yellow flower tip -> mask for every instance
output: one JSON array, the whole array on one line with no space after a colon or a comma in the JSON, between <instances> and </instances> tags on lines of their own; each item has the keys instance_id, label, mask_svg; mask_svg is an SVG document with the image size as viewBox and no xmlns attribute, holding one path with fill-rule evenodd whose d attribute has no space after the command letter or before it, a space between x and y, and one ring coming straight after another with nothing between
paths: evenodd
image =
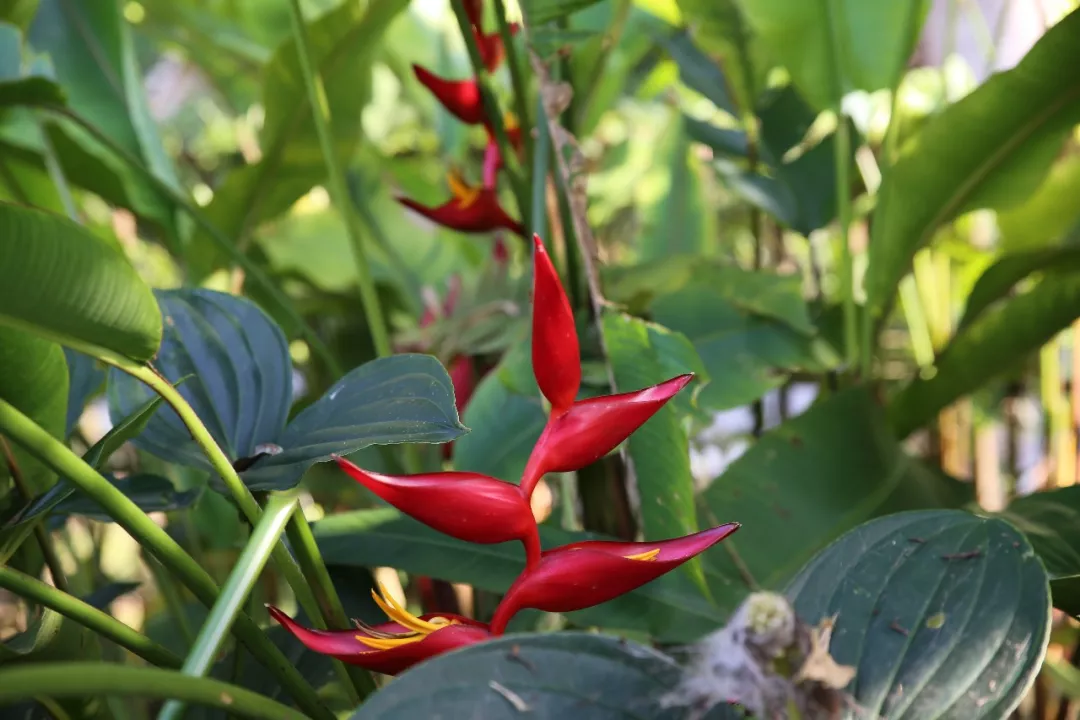
<instances>
[{"instance_id":1,"label":"yellow flower tip","mask_svg":"<svg viewBox=\"0 0 1080 720\"><path fill-rule=\"evenodd\" d=\"M503 118L505 127L508 132L516 130L519 128L518 118L512 111L505 111Z\"/></svg>"},{"instance_id":2,"label":"yellow flower tip","mask_svg":"<svg viewBox=\"0 0 1080 720\"><path fill-rule=\"evenodd\" d=\"M655 548L641 553L625 556L626 559L640 561L654 561L660 552L660 548Z\"/></svg>"},{"instance_id":3,"label":"yellow flower tip","mask_svg":"<svg viewBox=\"0 0 1080 720\"><path fill-rule=\"evenodd\" d=\"M447 175L447 183L454 198L458 201L462 208L466 208L472 205L479 197L481 192L479 188L471 185L467 182L460 172L455 169L451 169Z\"/></svg>"}]
</instances>

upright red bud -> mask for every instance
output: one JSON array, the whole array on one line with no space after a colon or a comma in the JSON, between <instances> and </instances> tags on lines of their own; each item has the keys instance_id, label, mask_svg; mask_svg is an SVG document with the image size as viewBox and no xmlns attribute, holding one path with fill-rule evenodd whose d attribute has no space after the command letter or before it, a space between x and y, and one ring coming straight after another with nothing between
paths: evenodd
<instances>
[{"instance_id":1,"label":"upright red bud","mask_svg":"<svg viewBox=\"0 0 1080 720\"><path fill-rule=\"evenodd\" d=\"M562 546L543 553L540 562L524 571L510 588L497 608L491 623L491 632L496 635L503 633L508 622L519 610L530 608L559 613L576 611L603 603L636 589L676 568L737 530L740 524L730 523L691 535L665 541L635 543L600 541L585 541Z\"/></svg>"},{"instance_id":2,"label":"upright red bud","mask_svg":"<svg viewBox=\"0 0 1080 720\"><path fill-rule=\"evenodd\" d=\"M577 395L581 381L580 350L572 309L558 276L539 236L534 234L533 312L532 319L532 365L539 388L551 404L553 417L564 413L569 410Z\"/></svg>"},{"instance_id":3,"label":"upright red bud","mask_svg":"<svg viewBox=\"0 0 1080 720\"><path fill-rule=\"evenodd\" d=\"M413 69L418 80L429 89L446 109L466 124L482 124L485 119L485 114L479 88L475 80L448 80L435 75L420 65L414 65Z\"/></svg>"},{"instance_id":4,"label":"upright red bud","mask_svg":"<svg viewBox=\"0 0 1080 720\"><path fill-rule=\"evenodd\" d=\"M489 544L520 540L525 546L530 563L539 555L538 532L529 501L515 485L480 474L467 472L441 472L402 476L388 476L364 470L344 458L334 456L340 468L383 500L415 519L442 533L467 542Z\"/></svg>"},{"instance_id":5,"label":"upright red bud","mask_svg":"<svg viewBox=\"0 0 1080 720\"><path fill-rule=\"evenodd\" d=\"M521 483L522 491L528 495L542 476L549 472L568 472L580 469L601 458L620 444L649 419L667 402L693 379L693 374L686 374L644 389L628 393L590 398L574 403L562 416L553 414L530 456Z\"/></svg>"}]
</instances>

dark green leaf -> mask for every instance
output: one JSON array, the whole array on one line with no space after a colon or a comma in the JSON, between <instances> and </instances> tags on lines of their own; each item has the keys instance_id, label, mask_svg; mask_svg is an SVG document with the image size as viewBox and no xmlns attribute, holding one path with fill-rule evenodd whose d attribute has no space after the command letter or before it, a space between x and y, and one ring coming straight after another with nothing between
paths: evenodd
<instances>
[{"instance_id":1,"label":"dark green leaf","mask_svg":"<svg viewBox=\"0 0 1080 720\"><path fill-rule=\"evenodd\" d=\"M90 397L97 393L104 383L106 375L105 371L97 365L96 361L92 357L64 347L64 352L69 372L69 391L67 407L66 436L70 436L74 430L83 412Z\"/></svg>"},{"instance_id":2,"label":"dark green leaf","mask_svg":"<svg viewBox=\"0 0 1080 720\"><path fill-rule=\"evenodd\" d=\"M869 264L865 281L870 311L880 318L890 305L898 283L908 269L915 253L929 243L938 227L965 212L979 208L1000 208L1020 203L1038 187L1080 115L1080 76L1055 70L1080 65L1080 11L1073 11L1043 36L1015 69L992 76L984 85L930 120L901 146L896 163L884 176L869 245Z\"/></svg>"},{"instance_id":3,"label":"dark green leaf","mask_svg":"<svg viewBox=\"0 0 1080 720\"><path fill-rule=\"evenodd\" d=\"M104 609L117 599L137 589L141 583L133 582L111 582L94 590L87 595L81 598L86 603L98 609Z\"/></svg>"},{"instance_id":4,"label":"dark green leaf","mask_svg":"<svg viewBox=\"0 0 1080 720\"><path fill-rule=\"evenodd\" d=\"M260 136L261 161L232 171L205 210L210 219L230 238L244 238L259 224L282 213L325 177L325 167L317 140L295 41L290 38L278 47L264 70L263 100L265 119ZM335 149L341 158L351 158L361 137L360 114L370 98L372 63L387 26L407 4L407 0L382 0L368 3L345 2L308 24L307 32L314 68L324 82ZM209 266L196 269L207 273L224 258L203 233L196 233L195 240Z\"/></svg>"},{"instance_id":5,"label":"dark green leaf","mask_svg":"<svg viewBox=\"0 0 1080 720\"><path fill-rule=\"evenodd\" d=\"M1022 251L1005 254L981 274L968 296L963 316L959 326L961 330L971 324L979 315L996 301L1004 297L1022 280L1038 270L1045 269L1052 269L1063 264L1075 267L1080 259L1080 248L1074 246Z\"/></svg>"},{"instance_id":6,"label":"dark green leaf","mask_svg":"<svg viewBox=\"0 0 1080 720\"><path fill-rule=\"evenodd\" d=\"M1074 486L1028 495L1015 500L999 515L1025 534L1050 576L1053 605L1073 616L1080 614L1080 526L1080 487Z\"/></svg>"},{"instance_id":7,"label":"dark green leaf","mask_svg":"<svg viewBox=\"0 0 1080 720\"><path fill-rule=\"evenodd\" d=\"M1029 291L984 312L952 339L936 360L933 375L927 379L916 378L897 394L890 406L890 418L899 435L906 436L953 402L977 388L990 379L1008 371L1070 324L1080 313L1080 272L1048 273Z\"/></svg>"},{"instance_id":8,"label":"dark green leaf","mask_svg":"<svg viewBox=\"0 0 1080 720\"><path fill-rule=\"evenodd\" d=\"M278 490L294 486L313 463L329 461L332 453L345 455L372 445L407 443L443 443L452 441L468 430L458 420L451 380L442 365L432 355L400 354L366 363L345 375L318 400L296 416L274 442L281 448L281 453L263 456L241 476L252 490Z\"/></svg>"},{"instance_id":9,"label":"dark green leaf","mask_svg":"<svg viewBox=\"0 0 1080 720\"><path fill-rule=\"evenodd\" d=\"M48 79L40 77L31 77L18 80L0 82L0 107L48 105L63 105L65 100L64 94L60 87Z\"/></svg>"},{"instance_id":10,"label":"dark green leaf","mask_svg":"<svg viewBox=\"0 0 1080 720\"><path fill-rule=\"evenodd\" d=\"M694 533L698 530L694 502L695 489L689 461L689 439L682 419L671 406L662 408L627 440L626 445L641 502L640 512L644 537L650 539L666 539ZM603 317L603 333L618 392L629 392L661 382L671 377L661 359L664 347L659 339L674 333L621 313L606 313ZM687 564L689 574L700 583L705 583L700 563L695 561ZM683 373L693 371L693 367L682 368ZM681 392L691 394L689 386Z\"/></svg>"},{"instance_id":11,"label":"dark green leaf","mask_svg":"<svg viewBox=\"0 0 1080 720\"><path fill-rule=\"evenodd\" d=\"M0 203L0 323L22 328L90 353L111 352L144 361L153 357L161 340L161 321L151 292L121 252L73 222L46 212Z\"/></svg>"},{"instance_id":12,"label":"dark green leaf","mask_svg":"<svg viewBox=\"0 0 1080 720\"><path fill-rule=\"evenodd\" d=\"M316 523L314 531L320 551L328 564L357 567L393 567L409 573L468 584L489 592L503 593L524 568L524 554L519 544L475 545L449 538L392 509L357 511L330 516ZM708 603L692 582L682 573L671 573L662 578L606 604L568 615L575 624L632 630L646 630L659 640L678 642L693 640L719 626L725 616L722 610ZM572 533L548 526L540 526L543 547L548 548L599 536L582 533ZM724 575L710 574L709 563L705 561L706 574L713 589L734 582ZM721 547L708 551L711 558L724 553Z\"/></svg>"},{"instance_id":13,"label":"dark green leaf","mask_svg":"<svg viewBox=\"0 0 1080 720\"><path fill-rule=\"evenodd\" d=\"M767 68L754 68L750 33L736 0L677 0L677 5L696 45L723 65L726 77L730 85L730 92L740 110L751 107L757 94L756 88L764 86L764 77L759 77Z\"/></svg>"},{"instance_id":14,"label":"dark green leaf","mask_svg":"<svg viewBox=\"0 0 1080 720\"><path fill-rule=\"evenodd\" d=\"M202 288L157 292L165 328L164 339L154 367L173 384L192 374L178 389L231 460L255 456L258 445L277 442L286 422L292 399L291 362L285 337L275 323L251 301ZM149 420L144 431L134 439L135 445L165 460L210 470L208 462L177 414L170 407ZM115 424L130 416L157 396L145 384L115 369L110 374L108 392L110 414Z\"/></svg>"},{"instance_id":15,"label":"dark green leaf","mask_svg":"<svg viewBox=\"0 0 1080 720\"><path fill-rule=\"evenodd\" d=\"M856 666L855 680L848 687L860 712L848 711L844 717L934 718L1003 718L1018 705L1039 671L1049 639L1051 615L1046 572L1023 535L1001 520L979 518L956 510L897 514L868 523L850 532L817 556L792 583L788 592L801 619L811 624L836 615L830 650L838 663Z\"/></svg>"},{"instance_id":16,"label":"dark green leaf","mask_svg":"<svg viewBox=\"0 0 1080 720\"><path fill-rule=\"evenodd\" d=\"M743 524L739 534L724 541L724 548L740 556L743 569L765 587L777 587L787 581L812 554L846 531L867 520L897 510L958 507L971 499L970 487L929 470L907 456L888 429L882 410L864 388L852 388L826 398L805 413L768 432L703 493L702 500L711 515L708 522L737 521ZM710 562L729 577L737 577L737 568L724 554L714 553Z\"/></svg>"},{"instance_id":17,"label":"dark green leaf","mask_svg":"<svg viewBox=\"0 0 1080 720\"><path fill-rule=\"evenodd\" d=\"M711 148L716 155L724 155L738 158L746 156L748 149L748 141L744 131L732 129L720 128L709 123L685 116L683 120L687 135L692 139Z\"/></svg>"},{"instance_id":18,"label":"dark green leaf","mask_svg":"<svg viewBox=\"0 0 1080 720\"><path fill-rule=\"evenodd\" d=\"M554 20L558 20L597 3L600 0L522 0L521 7L524 17L530 25L539 26Z\"/></svg>"},{"instance_id":19,"label":"dark green leaf","mask_svg":"<svg viewBox=\"0 0 1080 720\"><path fill-rule=\"evenodd\" d=\"M820 110L838 105L842 96L854 90L872 91L892 87L905 68L929 6L925 0L878 0L869 4L858 0L826 0L822 2L805 2L801 0L736 0L750 27L776 61L787 68L800 91Z\"/></svg>"},{"instance_id":20,"label":"dark green leaf","mask_svg":"<svg viewBox=\"0 0 1080 720\"><path fill-rule=\"evenodd\" d=\"M679 668L672 659L650 648L611 637L579 633L558 633L543 635L508 635L437 658L414 668L369 699L351 716L352 720L413 720L417 718L483 718L487 720L519 720L523 715L536 720L631 720L636 719L675 720L683 715L682 710L662 710L660 700L680 678Z\"/></svg>"},{"instance_id":21,"label":"dark green leaf","mask_svg":"<svg viewBox=\"0 0 1080 720\"><path fill-rule=\"evenodd\" d=\"M162 476L147 474L135 474L119 479L109 474L105 474L106 478L144 512L170 512L191 506L198 497L200 489L177 491L172 482ZM53 511L53 516L81 515L100 522L113 522L112 518L108 515L92 500L76 490L73 494L58 504Z\"/></svg>"},{"instance_id":22,"label":"dark green leaf","mask_svg":"<svg viewBox=\"0 0 1080 720\"><path fill-rule=\"evenodd\" d=\"M729 94L725 76L717 62L693 44L686 32L679 32L669 37L660 37L659 41L678 67L681 80L685 85L704 96L719 108L734 116L739 115Z\"/></svg>"}]
</instances>

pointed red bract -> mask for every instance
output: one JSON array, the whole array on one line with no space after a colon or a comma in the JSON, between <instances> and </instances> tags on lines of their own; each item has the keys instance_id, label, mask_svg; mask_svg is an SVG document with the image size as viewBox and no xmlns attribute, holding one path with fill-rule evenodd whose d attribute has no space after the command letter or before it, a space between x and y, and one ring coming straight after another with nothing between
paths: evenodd
<instances>
[{"instance_id":1,"label":"pointed red bract","mask_svg":"<svg viewBox=\"0 0 1080 720\"><path fill-rule=\"evenodd\" d=\"M408 198L400 197L396 198L398 202L438 224L464 233L482 233L502 229L509 230L524 236L524 227L508 215L498 203L497 195L494 190L483 189L475 201L467 205L455 198L437 207L428 207Z\"/></svg>"},{"instance_id":2,"label":"pointed red bract","mask_svg":"<svg viewBox=\"0 0 1080 720\"><path fill-rule=\"evenodd\" d=\"M481 25L483 16L483 0L463 0L464 9L471 25L478 27Z\"/></svg>"},{"instance_id":3,"label":"pointed red bract","mask_svg":"<svg viewBox=\"0 0 1080 720\"><path fill-rule=\"evenodd\" d=\"M509 620L520 610L532 608L550 612L571 612L601 604L640 587L676 568L731 534L740 526L736 523L730 523L684 537L651 543L587 541L562 546L543 553L540 562L524 571L513 584L496 610L491 625L492 635L502 634ZM630 559L632 555L649 556L648 559Z\"/></svg>"},{"instance_id":4,"label":"pointed red bract","mask_svg":"<svg viewBox=\"0 0 1080 720\"><path fill-rule=\"evenodd\" d=\"M487 627L482 623L460 616L448 614L431 614L420 616L426 621L436 617L445 618L456 622L437 630L415 642L384 650L372 648L359 640L358 636L370 637L369 633L361 629L330 631L310 629L300 625L279 609L267 605L271 617L285 628L305 646L315 652L336 658L344 662L389 675L395 675L422 661L445 652L489 639L491 635ZM394 621L373 626L376 631L384 633L405 633L409 630Z\"/></svg>"},{"instance_id":5,"label":"pointed red bract","mask_svg":"<svg viewBox=\"0 0 1080 720\"><path fill-rule=\"evenodd\" d=\"M552 415L557 416L567 411L574 402L581 383L581 373L579 343L571 307L558 276L539 236L534 234L534 258L532 332L532 360L533 370L540 390L552 405Z\"/></svg>"},{"instance_id":6,"label":"pointed red bract","mask_svg":"<svg viewBox=\"0 0 1080 720\"><path fill-rule=\"evenodd\" d=\"M541 477L547 472L568 472L580 469L601 458L620 444L647 421L693 378L693 374L686 374L638 391L586 399L575 403L562 415L553 414L529 457L521 484L522 491L529 495Z\"/></svg>"},{"instance_id":7,"label":"pointed red bract","mask_svg":"<svg viewBox=\"0 0 1080 720\"><path fill-rule=\"evenodd\" d=\"M529 502L516 485L476 473L462 472L441 472L403 476L390 476L367 471L336 455L335 460L344 471L379 497L408 515L442 533L467 542L489 544L520 540L525 544L528 557L533 560L539 553L538 531Z\"/></svg>"},{"instance_id":8,"label":"pointed red bract","mask_svg":"<svg viewBox=\"0 0 1080 720\"><path fill-rule=\"evenodd\" d=\"M417 78L439 101L449 112L467 124L484 124L485 114L478 84L474 79L464 80L447 80L436 75L419 65L414 65L413 69Z\"/></svg>"},{"instance_id":9,"label":"pointed red bract","mask_svg":"<svg viewBox=\"0 0 1080 720\"><path fill-rule=\"evenodd\" d=\"M490 72L494 72L504 60L506 53L506 48L499 33L484 34L479 27L479 23L475 23L473 30L474 37L476 41L484 67ZM515 36L521 27L516 23L512 23L509 27L511 36Z\"/></svg>"}]
</instances>

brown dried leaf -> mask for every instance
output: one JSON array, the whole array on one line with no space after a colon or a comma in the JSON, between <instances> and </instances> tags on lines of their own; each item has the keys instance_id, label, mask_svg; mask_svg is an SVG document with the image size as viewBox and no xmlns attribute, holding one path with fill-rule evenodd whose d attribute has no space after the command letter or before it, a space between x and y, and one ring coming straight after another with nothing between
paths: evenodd
<instances>
[{"instance_id":1,"label":"brown dried leaf","mask_svg":"<svg viewBox=\"0 0 1080 720\"><path fill-rule=\"evenodd\" d=\"M841 689L847 686L857 673L853 666L840 665L829 653L831 634L835 625L836 615L823 619L817 627L810 629L810 649L802 666L793 679L795 683L814 681L830 688Z\"/></svg>"}]
</instances>

